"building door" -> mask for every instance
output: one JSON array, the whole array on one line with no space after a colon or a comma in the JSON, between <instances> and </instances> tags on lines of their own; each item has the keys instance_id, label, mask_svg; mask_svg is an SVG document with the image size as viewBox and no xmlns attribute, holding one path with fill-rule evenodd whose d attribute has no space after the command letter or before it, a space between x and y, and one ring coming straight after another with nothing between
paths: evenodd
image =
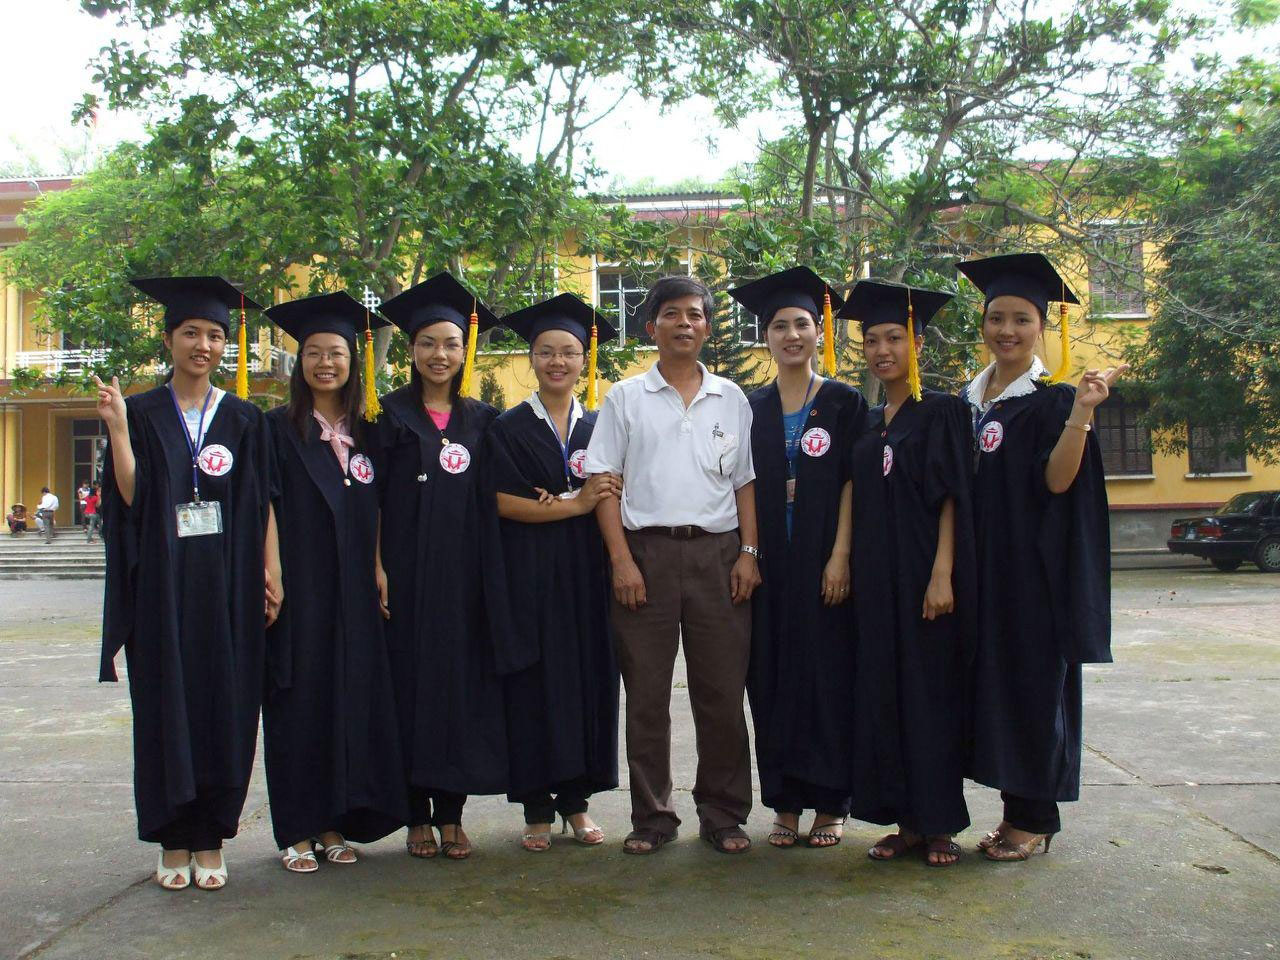
<instances>
[{"instance_id":1,"label":"building door","mask_svg":"<svg viewBox=\"0 0 1280 960\"><path fill-rule=\"evenodd\" d=\"M103 456L107 440L107 432L104 422L97 418L77 419L72 421L73 505L75 524L83 524L82 506L75 494L83 484L92 484L100 482Z\"/></svg>"}]
</instances>

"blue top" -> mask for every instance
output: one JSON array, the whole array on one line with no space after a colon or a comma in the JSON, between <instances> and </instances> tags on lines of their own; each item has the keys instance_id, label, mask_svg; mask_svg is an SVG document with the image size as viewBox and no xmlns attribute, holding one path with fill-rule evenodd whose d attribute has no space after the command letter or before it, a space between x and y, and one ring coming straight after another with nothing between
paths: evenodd
<instances>
[{"instance_id":1,"label":"blue top","mask_svg":"<svg viewBox=\"0 0 1280 960\"><path fill-rule=\"evenodd\" d=\"M784 413L782 418L786 460L789 483L794 482L796 475L795 461L799 453L799 445L804 429L804 425L808 418L813 401L809 399L802 408L793 413ZM790 539L794 504L789 497L786 507L786 522L788 539Z\"/></svg>"}]
</instances>

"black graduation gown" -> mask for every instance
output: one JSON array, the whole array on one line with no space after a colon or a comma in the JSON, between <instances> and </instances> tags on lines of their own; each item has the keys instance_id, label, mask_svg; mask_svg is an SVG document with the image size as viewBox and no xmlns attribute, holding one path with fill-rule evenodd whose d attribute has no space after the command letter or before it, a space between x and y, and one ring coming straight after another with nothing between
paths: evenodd
<instances>
[{"instance_id":1,"label":"black graduation gown","mask_svg":"<svg viewBox=\"0 0 1280 960\"><path fill-rule=\"evenodd\" d=\"M101 681L116 681L113 657L124 647L134 719L135 792L141 840L159 841L165 826L194 817L223 838L235 837L253 765L263 684L264 642L264 541L269 499L269 440L262 413L253 405L226 394L207 425L202 450L215 455L204 460L217 475L200 470L200 498L221 503L223 533L179 539L173 507L193 500L191 453L169 389L163 386L126 399L131 444L137 465L133 505L125 505L116 486L112 453L108 444L102 480L106 566Z\"/></svg>"},{"instance_id":2,"label":"black graduation gown","mask_svg":"<svg viewBox=\"0 0 1280 960\"><path fill-rule=\"evenodd\" d=\"M528 668L539 656L507 623L510 612L495 503L484 473L484 438L498 411L467 397L456 400L444 434L431 422L416 391L410 385L387 394L377 426L383 466L379 471L382 525L382 558L388 581L389 620L387 628L408 785L416 789L463 794L505 794L508 785L506 723L501 676ZM445 454L454 473L440 463L446 440L465 449Z\"/></svg>"},{"instance_id":3,"label":"black graduation gown","mask_svg":"<svg viewBox=\"0 0 1280 960\"><path fill-rule=\"evenodd\" d=\"M749 398L753 417L751 438L763 582L752 597L752 644L747 687L756 734L757 763L763 803L774 808L786 778L847 794L849 785L851 734L851 684L854 650L851 606L848 602L829 607L822 603L821 578L835 540L842 487L847 479L847 449L865 419L866 403L859 392L843 383L826 379L816 392L802 436L812 430L825 430L828 436L821 456L806 455L803 448L796 458L796 485L791 540L786 539L786 465L781 400L775 383L752 392Z\"/></svg>"},{"instance_id":4,"label":"black graduation gown","mask_svg":"<svg viewBox=\"0 0 1280 960\"><path fill-rule=\"evenodd\" d=\"M263 722L266 775L275 840L280 848L332 829L357 842L377 841L407 823L408 813L390 666L374 574L379 501L367 446L351 451L350 478L345 477L329 443L320 439L320 426L312 417L304 443L282 406L267 415L274 459L273 501L279 534L285 597L279 620L267 631L268 673Z\"/></svg>"},{"instance_id":5,"label":"black graduation gown","mask_svg":"<svg viewBox=\"0 0 1280 960\"><path fill-rule=\"evenodd\" d=\"M1067 801L1078 799L1082 735L1081 663L1110 661L1110 550L1108 509L1100 450L1093 434L1089 433L1079 472L1066 493L1050 494L1043 471L1073 406L1074 387L1038 384L1035 393L995 403L976 430L974 500L980 601L979 624L981 641L976 655L972 779L1027 799Z\"/></svg>"},{"instance_id":6,"label":"black graduation gown","mask_svg":"<svg viewBox=\"0 0 1280 960\"><path fill-rule=\"evenodd\" d=\"M608 611L610 588L605 576L605 552L594 514L534 525L501 518L500 525L512 612L512 628L521 632L518 647L537 649L539 658L535 665L505 678L510 774L509 794L514 799L570 783L585 795L617 787L619 673L609 632ZM570 469L567 481L564 454L547 423L525 402L500 415L489 430L489 467L495 491L522 497L536 497L535 486L557 495L586 482ZM568 444L570 457L583 460L597 414L585 413L574 426Z\"/></svg>"},{"instance_id":7,"label":"black graduation gown","mask_svg":"<svg viewBox=\"0 0 1280 960\"><path fill-rule=\"evenodd\" d=\"M962 790L967 757L966 718L970 671L975 644L977 595L971 498L971 425L966 404L957 397L926 390L918 403L909 397L886 428L883 406L874 407L852 449L853 503L853 596L858 638L854 678L854 734L851 814L859 819L880 824L901 823L913 831L928 835L956 834L970 825ZM952 582L956 611L928 622L921 611L937 551L940 510L949 497L955 501L955 545Z\"/></svg>"}]
</instances>

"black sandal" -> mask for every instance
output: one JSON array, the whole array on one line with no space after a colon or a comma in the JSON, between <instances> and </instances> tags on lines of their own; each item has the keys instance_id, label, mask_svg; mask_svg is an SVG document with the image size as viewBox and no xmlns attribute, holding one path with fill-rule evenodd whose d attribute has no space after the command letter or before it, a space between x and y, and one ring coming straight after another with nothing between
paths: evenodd
<instances>
[{"instance_id":1,"label":"black sandal","mask_svg":"<svg viewBox=\"0 0 1280 960\"><path fill-rule=\"evenodd\" d=\"M654 829L645 829L632 830L623 841L623 853L634 855L648 855L656 853L666 844L676 838L676 834L666 834ZM648 848L643 848L633 845L637 843L648 843Z\"/></svg>"},{"instance_id":2,"label":"black sandal","mask_svg":"<svg viewBox=\"0 0 1280 960\"><path fill-rule=\"evenodd\" d=\"M713 829L703 824L700 828L700 837L710 843L717 852L729 855L736 855L748 852L751 848L750 837L738 826L730 826ZM725 846L725 841L731 839L746 839L747 843L744 847L732 848Z\"/></svg>"},{"instance_id":3,"label":"black sandal","mask_svg":"<svg viewBox=\"0 0 1280 960\"><path fill-rule=\"evenodd\" d=\"M829 828L837 826L843 828L846 819L842 818L821 824L816 824L811 829L805 846L814 849L823 849L838 846L842 839L842 828L840 833L832 832ZM814 842L815 840L831 842Z\"/></svg>"},{"instance_id":4,"label":"black sandal","mask_svg":"<svg viewBox=\"0 0 1280 960\"><path fill-rule=\"evenodd\" d=\"M799 839L799 835L797 831L784 825L780 821L775 821L772 826L776 829L768 835L768 842L773 846L782 849L788 849L797 846ZM784 840L789 842L779 842Z\"/></svg>"}]
</instances>

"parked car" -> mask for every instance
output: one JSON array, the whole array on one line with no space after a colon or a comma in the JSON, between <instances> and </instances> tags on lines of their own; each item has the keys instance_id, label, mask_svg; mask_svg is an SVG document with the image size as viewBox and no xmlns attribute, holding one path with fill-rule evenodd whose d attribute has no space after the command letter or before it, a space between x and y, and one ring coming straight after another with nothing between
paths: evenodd
<instances>
[{"instance_id":1,"label":"parked car","mask_svg":"<svg viewBox=\"0 0 1280 960\"><path fill-rule=\"evenodd\" d=\"M1254 562L1264 572L1280 573L1280 491L1239 493L1212 514L1199 517L1177 519L1172 522L1167 547L1173 553L1194 555L1209 560L1219 571L1230 572L1236 570L1246 560Z\"/></svg>"}]
</instances>

